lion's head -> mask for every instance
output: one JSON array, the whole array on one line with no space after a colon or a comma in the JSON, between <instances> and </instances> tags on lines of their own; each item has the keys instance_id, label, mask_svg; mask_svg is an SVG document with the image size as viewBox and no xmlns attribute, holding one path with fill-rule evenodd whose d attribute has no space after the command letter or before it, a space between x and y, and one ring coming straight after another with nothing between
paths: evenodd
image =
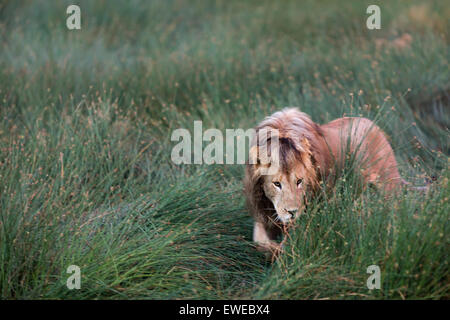
<instances>
[{"instance_id":1,"label":"lion's head","mask_svg":"<svg viewBox=\"0 0 450 320\"><path fill-rule=\"evenodd\" d=\"M279 168L275 174L261 176L262 182L262 186L264 194L272 204L276 213L275 221L280 221L284 224L288 223L299 216L303 212L305 205L306 190L308 183L311 178L309 173L307 167L299 162L295 162L290 165L288 164Z\"/></svg>"},{"instance_id":2,"label":"lion's head","mask_svg":"<svg viewBox=\"0 0 450 320\"><path fill-rule=\"evenodd\" d=\"M295 109L286 109L267 118L256 128L257 133L264 129L271 133L268 138L262 141L255 139L250 150L249 163L247 167L245 186L249 207L256 219L261 220L269 220L275 223L288 224L300 215L305 209L308 194L316 189L320 175L318 162L314 154L317 142L318 127L309 117ZM275 136L277 142L275 147L270 148Z\"/></svg>"}]
</instances>

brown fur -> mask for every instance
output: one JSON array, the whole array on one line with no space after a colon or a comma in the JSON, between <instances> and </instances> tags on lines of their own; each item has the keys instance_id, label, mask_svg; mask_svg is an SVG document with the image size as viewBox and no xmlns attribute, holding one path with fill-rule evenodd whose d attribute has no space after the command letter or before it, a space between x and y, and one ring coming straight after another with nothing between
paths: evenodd
<instances>
[{"instance_id":1,"label":"brown fur","mask_svg":"<svg viewBox=\"0 0 450 320\"><path fill-rule=\"evenodd\" d=\"M248 207L255 220L254 239L263 249L280 249L273 241L282 231L282 226L299 215L305 208L307 196L313 196L319 188L321 181L329 183L336 174L336 168L343 165L346 150L357 157L361 172L365 183L371 183L388 191L395 189L403 182L398 171L393 150L381 129L370 120L365 118L340 118L320 126L312 121L307 115L294 108L290 108L277 112L263 120L256 129L257 133L263 129L277 131L279 140L279 155L280 167L274 175L264 175L260 172L261 167L270 166L270 161L263 159L264 155L255 139L250 150L250 157L254 164L247 164L244 186ZM276 182L284 183L282 188L278 188L271 185ZM266 157L270 158L274 156L266 153ZM282 223L278 223L277 216Z\"/></svg>"}]
</instances>

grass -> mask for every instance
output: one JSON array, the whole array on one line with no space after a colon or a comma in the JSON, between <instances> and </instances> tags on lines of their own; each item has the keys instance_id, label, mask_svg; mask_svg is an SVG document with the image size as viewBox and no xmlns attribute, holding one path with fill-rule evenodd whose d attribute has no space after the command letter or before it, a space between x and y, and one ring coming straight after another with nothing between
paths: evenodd
<instances>
[{"instance_id":1,"label":"grass","mask_svg":"<svg viewBox=\"0 0 450 320\"><path fill-rule=\"evenodd\" d=\"M440 299L449 297L449 152L450 94L449 41L450 11L445 1L401 1L381 3L382 30L368 31L365 26L367 2L265 1L135 1L81 1L82 31L68 31L65 25L67 1L4 1L0 3L0 296L4 299L142 299L314 299ZM375 120L388 133L404 178L419 186L430 176L438 177L427 195L408 190L386 201L384 195L370 189L359 195L350 169L340 180L335 191L309 207L290 232L284 253L271 265L251 243L252 221L245 207L242 191L243 165L174 165L169 156L175 143L170 141L170 133L177 128L192 128L194 120L203 120L203 128L251 128L267 114L289 105L297 105L320 124L344 115L362 115ZM66 289L67 268L70 264L81 266L81 290ZM381 267L381 290L367 290L367 267L373 263ZM395 40L409 33L413 41L403 47Z\"/></svg>"}]
</instances>

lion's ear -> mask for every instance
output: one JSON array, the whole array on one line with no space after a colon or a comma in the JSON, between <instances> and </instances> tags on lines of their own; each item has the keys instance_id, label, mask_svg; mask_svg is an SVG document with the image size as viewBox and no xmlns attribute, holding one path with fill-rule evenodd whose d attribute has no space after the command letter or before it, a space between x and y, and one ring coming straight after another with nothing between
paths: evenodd
<instances>
[{"instance_id":1,"label":"lion's ear","mask_svg":"<svg viewBox=\"0 0 450 320\"><path fill-rule=\"evenodd\" d=\"M298 151L302 153L310 153L310 145L309 140L305 137L304 137L300 139L302 140L292 139L289 140L293 143L294 143L295 149Z\"/></svg>"},{"instance_id":2,"label":"lion's ear","mask_svg":"<svg viewBox=\"0 0 450 320\"><path fill-rule=\"evenodd\" d=\"M256 146L254 146L250 148L249 153L249 164L251 164L255 165L259 163L258 158L258 147Z\"/></svg>"},{"instance_id":3,"label":"lion's ear","mask_svg":"<svg viewBox=\"0 0 450 320\"><path fill-rule=\"evenodd\" d=\"M267 150L264 150L265 148L260 149L258 146L253 146L249 152L249 164L253 166L253 177L259 177L263 175L272 175L276 173L279 169L279 159L276 155L278 153L271 157L267 154Z\"/></svg>"},{"instance_id":4,"label":"lion's ear","mask_svg":"<svg viewBox=\"0 0 450 320\"><path fill-rule=\"evenodd\" d=\"M302 151L305 152L310 155L312 154L311 149L311 145L309 141L306 137L303 137L301 141L301 142L303 149Z\"/></svg>"},{"instance_id":5,"label":"lion's ear","mask_svg":"<svg viewBox=\"0 0 450 320\"><path fill-rule=\"evenodd\" d=\"M304 164L307 168L313 168L313 165L315 161L311 149L311 145L309 141L305 136L301 141L301 142L303 146L303 151L301 157L302 155L302 160Z\"/></svg>"}]
</instances>

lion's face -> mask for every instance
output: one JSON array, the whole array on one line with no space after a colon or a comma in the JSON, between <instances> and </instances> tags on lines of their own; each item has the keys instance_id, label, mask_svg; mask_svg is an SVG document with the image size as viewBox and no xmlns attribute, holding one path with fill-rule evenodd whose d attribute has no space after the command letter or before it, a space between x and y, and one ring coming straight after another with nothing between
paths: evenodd
<instances>
[{"instance_id":1,"label":"lion's face","mask_svg":"<svg viewBox=\"0 0 450 320\"><path fill-rule=\"evenodd\" d=\"M281 221L284 224L288 224L300 215L303 211L305 206L304 202L305 194L305 182L307 174L306 169L301 165L299 165L288 172L284 172L280 171L273 175L267 175L263 177L263 189L266 196L272 203L276 211L277 216L277 220Z\"/></svg>"},{"instance_id":2,"label":"lion's face","mask_svg":"<svg viewBox=\"0 0 450 320\"><path fill-rule=\"evenodd\" d=\"M313 151L318 150L315 146L316 137L310 133L314 131L312 121L297 111L287 111L281 115L268 118L257 128L258 132L257 139L255 138L249 151L249 161L246 176L246 191L251 196L247 198L256 215L263 216L263 220L272 219L283 224L288 224L305 211L307 197L313 194L317 190L320 164L319 166ZM267 130L271 135L268 139L263 131ZM276 212L275 217L270 216L273 212L273 208ZM285 117L280 120L281 116ZM272 206L267 201L271 202Z\"/></svg>"}]
</instances>

